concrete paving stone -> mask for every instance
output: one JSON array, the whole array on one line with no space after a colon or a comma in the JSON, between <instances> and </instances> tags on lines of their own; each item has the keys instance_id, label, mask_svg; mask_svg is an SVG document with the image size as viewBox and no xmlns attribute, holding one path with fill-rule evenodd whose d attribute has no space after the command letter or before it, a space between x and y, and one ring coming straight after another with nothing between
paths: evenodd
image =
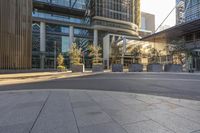
<instances>
[{"instance_id":1,"label":"concrete paving stone","mask_svg":"<svg viewBox=\"0 0 200 133\"><path fill-rule=\"evenodd\" d=\"M163 99L161 99L158 97L147 95L136 95L136 97L135 98L140 101L142 101L148 104L155 104L158 103L156 104L161 103L163 102Z\"/></svg>"},{"instance_id":2,"label":"concrete paving stone","mask_svg":"<svg viewBox=\"0 0 200 133\"><path fill-rule=\"evenodd\" d=\"M200 128L200 124L198 124L192 121L185 119L184 118L179 116L172 113L170 113L164 110L152 110L154 111L150 111L142 112L142 115L143 114L147 117L157 122L166 127L167 127L172 130L176 132L177 133L187 133L191 132L195 130L198 130Z\"/></svg>"},{"instance_id":3,"label":"concrete paving stone","mask_svg":"<svg viewBox=\"0 0 200 133\"><path fill-rule=\"evenodd\" d=\"M113 122L109 122L111 123L106 123L89 126L83 127L80 128L80 133L127 133L120 125Z\"/></svg>"},{"instance_id":4,"label":"concrete paving stone","mask_svg":"<svg viewBox=\"0 0 200 133\"><path fill-rule=\"evenodd\" d=\"M69 93L70 99L72 103L77 102L90 101L91 101L90 97L88 96L86 92L82 91L70 91Z\"/></svg>"},{"instance_id":5,"label":"concrete paving stone","mask_svg":"<svg viewBox=\"0 0 200 133\"><path fill-rule=\"evenodd\" d=\"M193 131L190 133L200 133L200 129L198 130Z\"/></svg>"},{"instance_id":6,"label":"concrete paving stone","mask_svg":"<svg viewBox=\"0 0 200 133\"><path fill-rule=\"evenodd\" d=\"M174 133L174 132L166 128L151 120L147 120L149 121L144 121L131 124L125 125L123 126L126 130L128 133Z\"/></svg>"},{"instance_id":7,"label":"concrete paving stone","mask_svg":"<svg viewBox=\"0 0 200 133\"><path fill-rule=\"evenodd\" d=\"M132 94L130 93L126 94L122 93L123 94L119 93L115 93L111 92L111 93L106 94L110 96L114 99L117 100L122 103L126 105L134 104L138 103L140 104L144 104L146 103L136 100L135 95L136 94Z\"/></svg>"},{"instance_id":8,"label":"concrete paving stone","mask_svg":"<svg viewBox=\"0 0 200 133\"><path fill-rule=\"evenodd\" d=\"M126 105L121 103L118 101L114 99L110 99L112 100L100 101L96 101L98 105L102 107L103 109L108 111L109 110L115 110L118 111L116 110L128 109L128 105L127 107Z\"/></svg>"},{"instance_id":9,"label":"concrete paving stone","mask_svg":"<svg viewBox=\"0 0 200 133\"><path fill-rule=\"evenodd\" d=\"M182 106L175 104L167 102L163 102L163 103L156 104L152 104L153 107L157 109L163 109L161 110L171 111L175 110L179 108L182 108Z\"/></svg>"},{"instance_id":10,"label":"concrete paving stone","mask_svg":"<svg viewBox=\"0 0 200 133\"><path fill-rule=\"evenodd\" d=\"M179 99L171 99L169 100L168 101L168 102L176 104L185 108L192 109L193 110L200 111L200 101L189 100Z\"/></svg>"},{"instance_id":11,"label":"concrete paving stone","mask_svg":"<svg viewBox=\"0 0 200 133\"><path fill-rule=\"evenodd\" d=\"M111 122L112 120L109 115L106 114L100 107L96 106L91 106L93 107L78 108L74 108L74 111L77 122L79 127L87 126L92 125L98 124L102 123Z\"/></svg>"},{"instance_id":12,"label":"concrete paving stone","mask_svg":"<svg viewBox=\"0 0 200 133\"><path fill-rule=\"evenodd\" d=\"M155 106L151 104L152 105L138 104L132 104L128 106L128 110L131 110L139 112L145 111L149 111L154 110L159 108Z\"/></svg>"},{"instance_id":13,"label":"concrete paving stone","mask_svg":"<svg viewBox=\"0 0 200 133\"><path fill-rule=\"evenodd\" d=\"M29 133L30 129L30 125L34 124L31 122L27 122L25 123L19 123L10 125L0 126L0 133Z\"/></svg>"},{"instance_id":14,"label":"concrete paving stone","mask_svg":"<svg viewBox=\"0 0 200 133\"><path fill-rule=\"evenodd\" d=\"M88 92L88 94L94 101L99 102L103 102L113 100L113 98L111 96L107 95L106 94L103 90L102 92L97 91L91 92L92 91Z\"/></svg>"},{"instance_id":15,"label":"concrete paving stone","mask_svg":"<svg viewBox=\"0 0 200 133\"><path fill-rule=\"evenodd\" d=\"M157 108L155 107L150 104L148 104L139 100L135 99L136 95L134 94L128 94L130 93L126 94L122 93L121 97L120 94L121 93L111 93L110 95L112 98L125 105L128 107L128 110L139 111L145 111L155 109Z\"/></svg>"},{"instance_id":16,"label":"concrete paving stone","mask_svg":"<svg viewBox=\"0 0 200 133\"><path fill-rule=\"evenodd\" d=\"M13 102L14 102L13 106L14 105L22 103L27 103L28 101L32 102L39 101L43 101L46 97L48 95L47 91L46 93L42 92L33 92L35 93L31 92L33 93L29 92L17 92L13 93L2 93L5 95L1 95L0 98L0 109L3 105L3 107L7 106L11 106Z\"/></svg>"},{"instance_id":17,"label":"concrete paving stone","mask_svg":"<svg viewBox=\"0 0 200 133\"><path fill-rule=\"evenodd\" d=\"M25 124L26 126L26 122L27 123L33 123L28 125L27 124L28 127L23 126L24 130L30 129L32 126L32 124L33 124L35 119L36 119L39 112L42 106L42 104L40 105L31 107L23 108L18 108L14 109L14 108L6 113L1 117L0 121L0 125L3 126L10 126L20 124ZM18 130L22 131L21 130L23 129L15 129L17 133Z\"/></svg>"},{"instance_id":18,"label":"concrete paving stone","mask_svg":"<svg viewBox=\"0 0 200 133\"><path fill-rule=\"evenodd\" d=\"M170 111L178 115L190 120L200 124L200 111L197 111L189 109L183 108L177 108L173 110Z\"/></svg>"},{"instance_id":19,"label":"concrete paving stone","mask_svg":"<svg viewBox=\"0 0 200 133\"><path fill-rule=\"evenodd\" d=\"M40 92L36 93L28 93L30 92L20 93L16 92L16 94L14 95L8 94L9 98L4 99L5 102L2 106L2 102L0 105L1 106L0 115L0 124L2 132L7 132L14 133L11 131L15 131L17 133L24 132L28 132L32 126L46 98L47 98L48 92L44 93ZM33 98L35 97L36 99Z\"/></svg>"},{"instance_id":20,"label":"concrete paving stone","mask_svg":"<svg viewBox=\"0 0 200 133\"><path fill-rule=\"evenodd\" d=\"M51 92L50 96L39 117L31 132L32 133L78 133L78 131L76 123L72 109L68 94L67 92Z\"/></svg>"},{"instance_id":21,"label":"concrete paving stone","mask_svg":"<svg viewBox=\"0 0 200 133\"><path fill-rule=\"evenodd\" d=\"M72 103L72 107L75 108L87 107L96 106L96 103L93 101L81 101L79 102L74 102Z\"/></svg>"},{"instance_id":22,"label":"concrete paving stone","mask_svg":"<svg viewBox=\"0 0 200 133\"><path fill-rule=\"evenodd\" d=\"M150 119L146 117L140 113L132 110L124 110L115 112L111 113L113 112L108 112L108 113L112 118L113 119L119 123L121 125L123 125L136 122L147 120L148 120Z\"/></svg>"}]
</instances>

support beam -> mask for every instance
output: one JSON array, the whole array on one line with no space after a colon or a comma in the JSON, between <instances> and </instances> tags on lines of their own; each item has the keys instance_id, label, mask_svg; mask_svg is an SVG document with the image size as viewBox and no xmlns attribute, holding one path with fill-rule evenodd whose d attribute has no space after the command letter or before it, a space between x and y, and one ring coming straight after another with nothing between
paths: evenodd
<instances>
[{"instance_id":1,"label":"support beam","mask_svg":"<svg viewBox=\"0 0 200 133\"><path fill-rule=\"evenodd\" d=\"M73 45L74 39L74 27L72 26L70 26L69 33L69 45L71 48L72 43Z\"/></svg>"},{"instance_id":2,"label":"support beam","mask_svg":"<svg viewBox=\"0 0 200 133\"><path fill-rule=\"evenodd\" d=\"M45 58L46 44L46 24L44 22L40 22L40 68L43 69L44 69L45 63Z\"/></svg>"},{"instance_id":3,"label":"support beam","mask_svg":"<svg viewBox=\"0 0 200 133\"><path fill-rule=\"evenodd\" d=\"M96 46L98 45L98 30L94 29L94 34L93 45Z\"/></svg>"}]
</instances>

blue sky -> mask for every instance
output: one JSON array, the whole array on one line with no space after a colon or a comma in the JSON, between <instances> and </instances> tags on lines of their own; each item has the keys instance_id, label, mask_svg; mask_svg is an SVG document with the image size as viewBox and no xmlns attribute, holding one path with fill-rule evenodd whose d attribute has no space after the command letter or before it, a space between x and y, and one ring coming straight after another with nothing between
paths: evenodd
<instances>
[{"instance_id":1,"label":"blue sky","mask_svg":"<svg viewBox=\"0 0 200 133\"><path fill-rule=\"evenodd\" d=\"M141 0L141 9L142 11L154 14L156 18L156 28L159 26L164 19L170 12L175 6L176 0ZM164 25L168 25L172 26L175 25L175 11L173 11L173 12L164 24Z\"/></svg>"}]
</instances>

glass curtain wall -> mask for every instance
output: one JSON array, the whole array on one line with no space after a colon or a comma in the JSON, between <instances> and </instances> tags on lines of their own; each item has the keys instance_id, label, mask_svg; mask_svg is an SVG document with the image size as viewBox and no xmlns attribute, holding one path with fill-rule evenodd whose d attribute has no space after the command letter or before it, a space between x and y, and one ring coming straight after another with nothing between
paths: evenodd
<instances>
[{"instance_id":1,"label":"glass curtain wall","mask_svg":"<svg viewBox=\"0 0 200 133\"><path fill-rule=\"evenodd\" d=\"M65 64L68 68L70 66L70 62L69 60L68 53L70 48L69 43L69 27L60 25L50 24L47 23L46 26L46 41L45 60L45 68L51 69L54 68L54 59L55 59L54 55L55 47L55 42L56 44L56 50L57 54L60 53L61 53L64 55L65 59ZM32 57L32 64L33 68L40 68L40 24L36 22L35 21L32 25L32 29L33 33L32 49L33 52ZM92 31L85 29L78 28L74 28L74 42L78 44L78 46L82 48L83 52L87 55L87 46L92 43L92 35L91 37Z\"/></svg>"},{"instance_id":2,"label":"glass curtain wall","mask_svg":"<svg viewBox=\"0 0 200 133\"><path fill-rule=\"evenodd\" d=\"M93 9L95 12L95 16L99 16L109 18L120 20L131 22L134 22L133 18L134 9L133 4L134 6L134 0L94 0L94 3L92 4L96 5L93 7Z\"/></svg>"},{"instance_id":3,"label":"glass curtain wall","mask_svg":"<svg viewBox=\"0 0 200 133\"><path fill-rule=\"evenodd\" d=\"M44 3L49 3L61 6L72 7L73 5L73 8L80 9L85 9L86 8L85 1L86 0L36 0L34 1L46 2Z\"/></svg>"},{"instance_id":4,"label":"glass curtain wall","mask_svg":"<svg viewBox=\"0 0 200 133\"><path fill-rule=\"evenodd\" d=\"M190 21L198 19L200 19L200 0L185 0L185 8L186 6L185 19L186 21Z\"/></svg>"}]
</instances>

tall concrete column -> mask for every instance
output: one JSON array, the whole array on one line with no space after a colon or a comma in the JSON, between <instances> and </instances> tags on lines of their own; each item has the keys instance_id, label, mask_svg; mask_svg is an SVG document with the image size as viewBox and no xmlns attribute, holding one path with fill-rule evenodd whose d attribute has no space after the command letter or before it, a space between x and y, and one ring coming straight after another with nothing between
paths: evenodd
<instances>
[{"instance_id":1,"label":"tall concrete column","mask_svg":"<svg viewBox=\"0 0 200 133\"><path fill-rule=\"evenodd\" d=\"M69 31L69 45L71 48L72 43L73 45L74 39L74 27L72 26L70 26Z\"/></svg>"},{"instance_id":2,"label":"tall concrete column","mask_svg":"<svg viewBox=\"0 0 200 133\"><path fill-rule=\"evenodd\" d=\"M98 45L98 30L94 29L94 34L93 45L96 46Z\"/></svg>"},{"instance_id":3,"label":"tall concrete column","mask_svg":"<svg viewBox=\"0 0 200 133\"><path fill-rule=\"evenodd\" d=\"M46 24L44 22L40 22L40 68L43 69L44 69L45 63L45 58L46 44Z\"/></svg>"}]
</instances>

